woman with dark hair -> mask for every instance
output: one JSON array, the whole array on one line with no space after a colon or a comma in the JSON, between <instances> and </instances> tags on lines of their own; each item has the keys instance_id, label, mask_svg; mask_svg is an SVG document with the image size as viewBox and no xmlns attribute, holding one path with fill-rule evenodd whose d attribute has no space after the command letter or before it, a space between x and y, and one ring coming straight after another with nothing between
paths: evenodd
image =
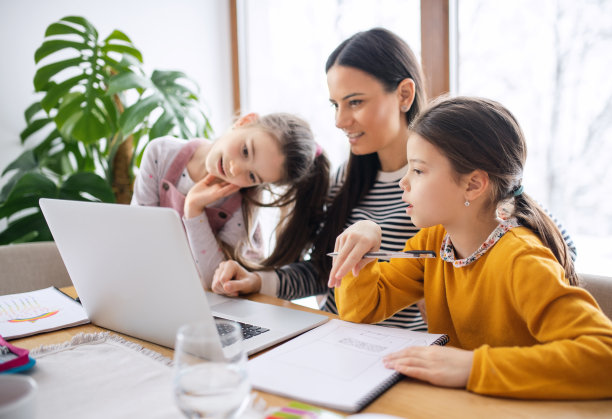
<instances>
[{"instance_id":1,"label":"woman with dark hair","mask_svg":"<svg viewBox=\"0 0 612 419\"><path fill-rule=\"evenodd\" d=\"M336 313L333 289L326 288L326 280L331 269L332 259L325 255L333 250L336 237L348 226L360 220L371 220L382 227L382 251L400 251L406 240L419 232L404 210L405 206L401 200L402 192L397 185L407 169L406 146L412 122L425 105L426 99L421 68L411 48L399 37L386 29L376 28L354 35L343 42L331 53L326 64L326 71L330 100L335 109L335 125L346 133L352 150L348 162L341 166L333 178L326 208L325 221L318 234L308 262L295 263L270 271L250 273L232 261L224 262L216 271L213 281L213 291L230 295L259 292L287 299L293 299L313 295L325 295L321 309ZM383 324L417 330L428 330L417 306L410 306L384 320Z\"/></svg>"}]
</instances>

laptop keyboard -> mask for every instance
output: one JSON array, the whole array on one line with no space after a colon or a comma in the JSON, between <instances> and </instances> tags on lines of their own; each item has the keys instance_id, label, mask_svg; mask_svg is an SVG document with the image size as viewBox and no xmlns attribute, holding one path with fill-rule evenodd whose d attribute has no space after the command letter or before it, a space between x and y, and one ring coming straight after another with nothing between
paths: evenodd
<instances>
[{"instance_id":1,"label":"laptop keyboard","mask_svg":"<svg viewBox=\"0 0 612 419\"><path fill-rule=\"evenodd\" d=\"M270 330L269 329L249 324L241 322L235 322L240 325L243 337L243 339L248 339L266 332ZM224 335L224 334L228 333L229 329L226 325L218 324L217 329L220 335Z\"/></svg>"}]
</instances>

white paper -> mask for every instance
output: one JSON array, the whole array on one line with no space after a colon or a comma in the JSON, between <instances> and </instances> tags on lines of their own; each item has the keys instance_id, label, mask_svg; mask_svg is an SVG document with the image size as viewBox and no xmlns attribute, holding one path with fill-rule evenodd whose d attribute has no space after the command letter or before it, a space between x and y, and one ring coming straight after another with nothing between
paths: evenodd
<instances>
[{"instance_id":1,"label":"white paper","mask_svg":"<svg viewBox=\"0 0 612 419\"><path fill-rule=\"evenodd\" d=\"M382 362L383 356L408 346L427 346L432 344L443 335L411 331L374 325L358 324L333 319L328 322L257 357L248 362L248 371L254 388L314 404L351 412L358 411L366 401L370 401L372 394L378 396L385 382L398 376L395 371L385 368Z\"/></svg>"},{"instance_id":2,"label":"white paper","mask_svg":"<svg viewBox=\"0 0 612 419\"><path fill-rule=\"evenodd\" d=\"M6 295L0 296L0 335L5 339L12 339L42 332L55 330L76 325L88 323L89 320L85 311L79 303L53 287L30 292Z\"/></svg>"}]
</instances>

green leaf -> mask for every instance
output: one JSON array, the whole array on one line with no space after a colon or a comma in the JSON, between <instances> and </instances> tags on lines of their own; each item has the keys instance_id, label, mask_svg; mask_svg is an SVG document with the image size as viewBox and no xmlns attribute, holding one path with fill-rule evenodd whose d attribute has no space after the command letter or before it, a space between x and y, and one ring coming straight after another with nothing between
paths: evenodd
<instances>
[{"instance_id":1,"label":"green leaf","mask_svg":"<svg viewBox=\"0 0 612 419\"><path fill-rule=\"evenodd\" d=\"M153 125L149 134L149 138L152 139L166 135L171 131L174 126L173 121L173 117L168 112L164 111Z\"/></svg>"},{"instance_id":2,"label":"green leaf","mask_svg":"<svg viewBox=\"0 0 612 419\"><path fill-rule=\"evenodd\" d=\"M42 110L42 107L41 102L35 102L27 108L24 114L26 121L26 123L30 123L34 115L35 115Z\"/></svg>"},{"instance_id":3,"label":"green leaf","mask_svg":"<svg viewBox=\"0 0 612 419\"><path fill-rule=\"evenodd\" d=\"M41 118L43 119L38 119L31 122L20 134L22 145L28 137L35 132L36 132L54 120L51 118Z\"/></svg>"},{"instance_id":4,"label":"green leaf","mask_svg":"<svg viewBox=\"0 0 612 419\"><path fill-rule=\"evenodd\" d=\"M115 196L112 189L106 180L94 173L80 172L72 175L60 186L59 197L63 199L77 199L81 200L85 199L84 194L88 194L104 202L115 202Z\"/></svg>"},{"instance_id":5,"label":"green leaf","mask_svg":"<svg viewBox=\"0 0 612 419\"><path fill-rule=\"evenodd\" d=\"M60 105L58 112L55 117L54 120L58 129L63 132L63 128L67 121L75 117L79 117L78 113L82 111L82 104L86 99L84 94L79 92L71 92L63 98L65 98ZM65 136L70 137L69 133Z\"/></svg>"},{"instance_id":6,"label":"green leaf","mask_svg":"<svg viewBox=\"0 0 612 419\"><path fill-rule=\"evenodd\" d=\"M8 172L12 170L27 171L37 168L38 163L37 159L33 150L26 150L22 153L13 161L6 167L2 173L2 177Z\"/></svg>"},{"instance_id":7,"label":"green leaf","mask_svg":"<svg viewBox=\"0 0 612 419\"><path fill-rule=\"evenodd\" d=\"M141 52L137 49L133 47L127 45L117 44L113 44L109 43L102 46L102 51L106 54L111 51L130 55L136 58L141 62L143 61Z\"/></svg>"},{"instance_id":8,"label":"green leaf","mask_svg":"<svg viewBox=\"0 0 612 419\"><path fill-rule=\"evenodd\" d=\"M88 144L96 142L100 139L110 135L110 128L106 123L97 116L95 112L86 112L86 110L76 122L71 132L72 136L77 140Z\"/></svg>"},{"instance_id":9,"label":"green leaf","mask_svg":"<svg viewBox=\"0 0 612 419\"><path fill-rule=\"evenodd\" d=\"M135 73L131 72L127 72L116 75L110 78L109 83L107 94L112 95L125 90L133 88L140 89L146 89L154 86L153 85L150 80Z\"/></svg>"},{"instance_id":10,"label":"green leaf","mask_svg":"<svg viewBox=\"0 0 612 419\"><path fill-rule=\"evenodd\" d=\"M56 106L62 96L63 96L74 87L80 84L79 82L88 78L88 74L83 73L76 76L66 80L56 85L49 89L44 97L41 102L42 106L47 113Z\"/></svg>"},{"instance_id":11,"label":"green leaf","mask_svg":"<svg viewBox=\"0 0 612 419\"><path fill-rule=\"evenodd\" d=\"M51 77L55 75L65 69L78 66L83 61L81 57L77 57L57 62L44 66L38 69L35 75L34 80L35 91L42 91L49 81Z\"/></svg>"},{"instance_id":12,"label":"green leaf","mask_svg":"<svg viewBox=\"0 0 612 419\"><path fill-rule=\"evenodd\" d=\"M111 132L115 133L119 130L117 129L119 115L118 110L114 101L110 96L103 96L101 99L103 103L105 110L104 114L106 122L109 126Z\"/></svg>"},{"instance_id":13,"label":"green leaf","mask_svg":"<svg viewBox=\"0 0 612 419\"><path fill-rule=\"evenodd\" d=\"M38 207L38 202L40 198L38 196L30 195L29 196L19 197L15 198L10 201L4 202L0 205L0 219L9 217L12 215L24 210Z\"/></svg>"},{"instance_id":14,"label":"green leaf","mask_svg":"<svg viewBox=\"0 0 612 419\"><path fill-rule=\"evenodd\" d=\"M124 41L131 44L132 42L128 36L122 32L118 30L114 30L108 37L104 39L104 42L107 43L111 40L119 40Z\"/></svg>"},{"instance_id":15,"label":"green leaf","mask_svg":"<svg viewBox=\"0 0 612 419\"><path fill-rule=\"evenodd\" d=\"M27 196L52 197L56 195L57 189L55 183L40 173L32 172L26 172L17 181L8 195L6 202L22 198Z\"/></svg>"},{"instance_id":16,"label":"green leaf","mask_svg":"<svg viewBox=\"0 0 612 419\"><path fill-rule=\"evenodd\" d=\"M44 58L58 51L65 49L70 48L80 51L86 49L90 49L90 46L85 42L79 42L75 41L63 40L55 39L57 40L49 40L44 42L35 52L34 59L37 64Z\"/></svg>"},{"instance_id":17,"label":"green leaf","mask_svg":"<svg viewBox=\"0 0 612 419\"><path fill-rule=\"evenodd\" d=\"M173 83L176 79L183 78L188 79L184 72L176 71L165 71L155 70L150 78L157 84L166 84Z\"/></svg>"},{"instance_id":18,"label":"green leaf","mask_svg":"<svg viewBox=\"0 0 612 419\"><path fill-rule=\"evenodd\" d=\"M86 19L82 17L78 16L68 16L61 19L60 21L64 21L79 25L83 27L88 35L92 38L98 40L98 32L90 22Z\"/></svg>"},{"instance_id":19,"label":"green leaf","mask_svg":"<svg viewBox=\"0 0 612 419\"><path fill-rule=\"evenodd\" d=\"M55 22L48 26L45 33L45 37L56 36L54 35L75 34L81 36L85 39L87 39L87 35L84 32L77 29L73 26L67 25L59 22Z\"/></svg>"},{"instance_id":20,"label":"green leaf","mask_svg":"<svg viewBox=\"0 0 612 419\"><path fill-rule=\"evenodd\" d=\"M116 74L133 71L132 68L140 69L140 63L134 58L128 55L123 55L121 61L119 62L107 55L103 55L99 58L101 58L107 66L111 68ZM124 59L127 57L132 59L129 61ZM137 65L133 65L132 62L137 63Z\"/></svg>"},{"instance_id":21,"label":"green leaf","mask_svg":"<svg viewBox=\"0 0 612 419\"><path fill-rule=\"evenodd\" d=\"M159 106L160 99L156 95L152 95L137 102L133 105L126 109L120 118L120 125L124 134L127 135L139 124L143 122L146 117L155 109Z\"/></svg>"},{"instance_id":22,"label":"green leaf","mask_svg":"<svg viewBox=\"0 0 612 419\"><path fill-rule=\"evenodd\" d=\"M0 233L0 244L8 244L29 241L41 241L52 240L52 236L48 228L47 224L41 211L39 210L33 214L22 217L15 221L11 222L5 230Z\"/></svg>"}]
</instances>

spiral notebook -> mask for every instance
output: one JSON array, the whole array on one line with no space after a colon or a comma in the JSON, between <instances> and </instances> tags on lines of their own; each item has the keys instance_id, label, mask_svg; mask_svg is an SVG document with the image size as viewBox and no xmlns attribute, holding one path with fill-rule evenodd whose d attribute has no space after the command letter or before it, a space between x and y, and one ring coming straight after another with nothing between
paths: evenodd
<instances>
[{"instance_id":1,"label":"spiral notebook","mask_svg":"<svg viewBox=\"0 0 612 419\"><path fill-rule=\"evenodd\" d=\"M382 362L383 356L408 346L445 345L448 341L448 336L444 334L433 334L375 325L350 323L342 320L333 319L326 323L249 361L248 368L251 381L254 388L316 405L353 413L361 410L403 377L395 371L385 368Z\"/></svg>"}]
</instances>

